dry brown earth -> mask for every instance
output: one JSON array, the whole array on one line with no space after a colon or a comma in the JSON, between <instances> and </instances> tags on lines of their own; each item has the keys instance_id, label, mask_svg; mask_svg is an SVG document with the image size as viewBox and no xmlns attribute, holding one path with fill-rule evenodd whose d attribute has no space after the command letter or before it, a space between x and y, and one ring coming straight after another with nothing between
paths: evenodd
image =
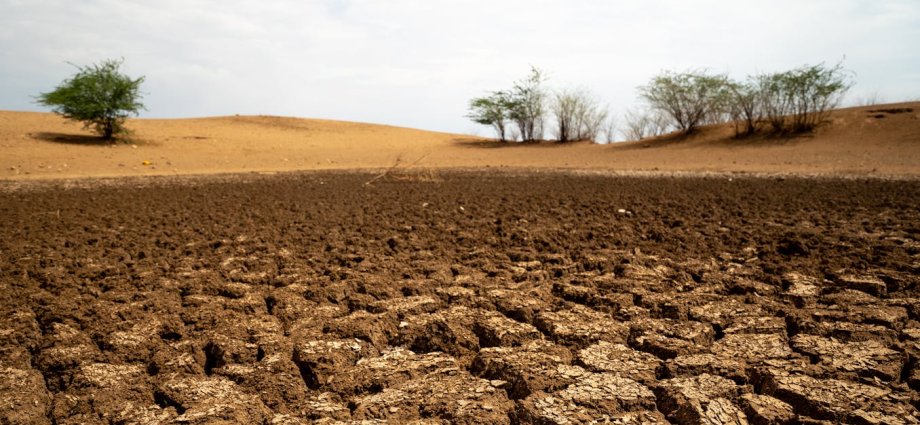
<instances>
[{"instance_id":1,"label":"dry brown earth","mask_svg":"<svg viewBox=\"0 0 920 425\"><path fill-rule=\"evenodd\" d=\"M128 125L135 133L133 143L108 146L81 129L80 124L69 122L50 114L0 111L0 179L32 179L151 175L174 175L333 169L364 169L389 168L395 164L415 168L467 168L498 167L605 170L619 172L728 172L819 175L920 176L920 104L912 103L839 110L832 115L831 123L812 135L793 138L761 138L734 140L731 126L709 127L689 139L665 138L607 146L579 143L562 146L552 143L529 145L517 143L503 144L465 136L367 124L276 117L246 116L174 120L132 119Z\"/></svg>"},{"instance_id":2,"label":"dry brown earth","mask_svg":"<svg viewBox=\"0 0 920 425\"><path fill-rule=\"evenodd\" d=\"M857 179L620 177L546 172L452 172L378 177L378 173L314 172L275 176L252 175L155 181L130 179L107 185L10 187L0 195L0 316L0 417L3 423L109 424L200 423L469 423L571 424L576 423L918 423L920 337L920 182Z\"/></svg>"},{"instance_id":3,"label":"dry brown earth","mask_svg":"<svg viewBox=\"0 0 920 425\"><path fill-rule=\"evenodd\" d=\"M818 134L796 139L729 140L730 128L711 128L687 140L662 139L611 146L504 145L456 136L380 126L267 117L134 121L135 143L106 146L48 114L0 113L0 318L0 424L378 424L803 423L920 424L920 148L920 124L915 104L843 110Z\"/></svg>"}]
</instances>

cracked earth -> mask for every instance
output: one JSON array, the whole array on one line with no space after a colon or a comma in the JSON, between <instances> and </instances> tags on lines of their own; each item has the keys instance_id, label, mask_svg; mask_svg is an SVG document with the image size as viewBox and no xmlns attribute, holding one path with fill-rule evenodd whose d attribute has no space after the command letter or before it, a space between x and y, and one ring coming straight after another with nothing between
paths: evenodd
<instances>
[{"instance_id":1,"label":"cracked earth","mask_svg":"<svg viewBox=\"0 0 920 425\"><path fill-rule=\"evenodd\" d=\"M0 196L0 423L19 424L307 424L457 423L462 424L664 424L919 423L920 396L920 183L909 181L752 178L632 178L554 173L449 173L378 177L357 172L141 181L67 187L45 184L7 187Z\"/></svg>"}]
</instances>

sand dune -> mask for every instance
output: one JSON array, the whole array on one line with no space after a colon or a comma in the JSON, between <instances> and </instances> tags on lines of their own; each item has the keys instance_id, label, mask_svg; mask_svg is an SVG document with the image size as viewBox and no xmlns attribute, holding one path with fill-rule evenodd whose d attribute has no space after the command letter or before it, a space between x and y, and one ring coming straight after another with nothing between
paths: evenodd
<instances>
[{"instance_id":1,"label":"sand dune","mask_svg":"<svg viewBox=\"0 0 920 425\"><path fill-rule=\"evenodd\" d=\"M366 169L398 166L412 169L502 167L561 168L627 172L728 172L874 176L920 176L920 103L844 109L833 113L831 123L812 135L790 138L758 138L735 141L730 125L708 127L690 138L669 137L604 146L584 143L568 144L502 144L481 138L387 126L335 121L261 116L239 116L193 119L133 119L127 125L134 132L133 143L105 144L75 123L64 120L52 114L0 111L0 179L29 179L264 172L329 169Z\"/></svg>"}]
</instances>

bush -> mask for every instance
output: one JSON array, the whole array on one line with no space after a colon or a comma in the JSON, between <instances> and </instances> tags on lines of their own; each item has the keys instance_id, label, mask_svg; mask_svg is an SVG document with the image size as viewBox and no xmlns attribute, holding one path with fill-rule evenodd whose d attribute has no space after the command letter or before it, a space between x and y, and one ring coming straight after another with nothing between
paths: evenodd
<instances>
[{"instance_id":1,"label":"bush","mask_svg":"<svg viewBox=\"0 0 920 425\"><path fill-rule=\"evenodd\" d=\"M512 89L508 94L509 118L517 125L522 141L535 141L541 139L543 135L543 123L545 116L546 93L542 85L546 79L543 72L537 68L532 67L530 76L515 83Z\"/></svg>"},{"instance_id":2,"label":"bush","mask_svg":"<svg viewBox=\"0 0 920 425\"><path fill-rule=\"evenodd\" d=\"M757 81L750 81L742 83L736 83L734 82L730 84L731 98L729 109L731 118L735 125L735 131L736 137L744 135L752 135L758 130L760 122L762 121L764 108L762 90Z\"/></svg>"},{"instance_id":3,"label":"bush","mask_svg":"<svg viewBox=\"0 0 920 425\"><path fill-rule=\"evenodd\" d=\"M754 82L758 87L763 113L773 132L778 133L791 132L796 133L810 131L826 120L829 114L839 103L845 93L852 85L850 79L851 73L843 68L840 63L832 67L827 67L823 64L807 66L784 72L760 75L754 78Z\"/></svg>"},{"instance_id":4,"label":"bush","mask_svg":"<svg viewBox=\"0 0 920 425\"><path fill-rule=\"evenodd\" d=\"M639 88L640 96L647 101L651 108L664 114L671 119L673 127L685 133L691 133L700 125L708 121L719 121L718 116L722 115L730 97L729 81L726 75L710 75L704 72L687 71L682 73L665 72L653 78L648 85Z\"/></svg>"},{"instance_id":5,"label":"bush","mask_svg":"<svg viewBox=\"0 0 920 425\"><path fill-rule=\"evenodd\" d=\"M122 60L106 60L101 63L85 67L78 67L78 72L71 78L63 82L53 91L41 94L38 98L38 103L53 108L53 112L69 119L84 122L86 128L92 128L106 140L112 139L114 135L126 132L122 124L131 115L135 116L143 106L139 89L144 77L133 79L119 72Z\"/></svg>"},{"instance_id":6,"label":"bush","mask_svg":"<svg viewBox=\"0 0 920 425\"><path fill-rule=\"evenodd\" d=\"M515 83L511 90L492 92L489 96L471 99L467 117L477 123L493 127L502 141L507 141L507 125L509 121L517 126L517 131L512 133L511 141L519 137L524 141L534 141L543 137L543 123L545 116L546 93L542 85L545 80L543 72L536 68L532 68L531 73L528 77Z\"/></svg>"},{"instance_id":7,"label":"bush","mask_svg":"<svg viewBox=\"0 0 920 425\"><path fill-rule=\"evenodd\" d=\"M578 141L596 141L604 126L608 114L606 109L602 108L596 98L586 90L565 90L556 93L551 108L556 121L556 137L559 142Z\"/></svg>"},{"instance_id":8,"label":"bush","mask_svg":"<svg viewBox=\"0 0 920 425\"><path fill-rule=\"evenodd\" d=\"M635 141L643 139L647 137L655 137L665 133L668 129L667 119L660 112L644 110L637 111L633 110L627 110L624 115L624 135L626 139Z\"/></svg>"}]
</instances>

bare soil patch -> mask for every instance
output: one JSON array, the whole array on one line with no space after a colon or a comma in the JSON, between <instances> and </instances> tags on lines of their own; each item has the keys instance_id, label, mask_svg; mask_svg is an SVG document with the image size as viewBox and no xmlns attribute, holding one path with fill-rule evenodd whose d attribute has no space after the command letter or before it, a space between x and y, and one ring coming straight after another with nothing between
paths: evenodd
<instances>
[{"instance_id":1,"label":"bare soil patch","mask_svg":"<svg viewBox=\"0 0 920 425\"><path fill-rule=\"evenodd\" d=\"M0 111L0 180L22 180L100 177L151 176L317 170L385 169L397 164L436 169L467 168L569 169L622 172L655 172L732 173L835 176L920 177L920 105L909 103L834 110L829 122L814 133L795 137L757 137L735 140L732 125L707 126L690 137L675 135L609 146L584 143L501 143L483 138L360 123L263 116L238 116L192 119L138 119L127 124L134 133L131 143L110 145L84 131L78 123L67 122L51 114Z\"/></svg>"},{"instance_id":2,"label":"bare soil patch","mask_svg":"<svg viewBox=\"0 0 920 425\"><path fill-rule=\"evenodd\" d=\"M2 423L420 423L745 423L916 423L920 403L920 211L920 182L906 181L779 178L630 178L568 173L439 172L436 179L376 178L380 173L315 172L269 176L194 178L68 187L57 185L7 186L0 199L0 415Z\"/></svg>"}]
</instances>

